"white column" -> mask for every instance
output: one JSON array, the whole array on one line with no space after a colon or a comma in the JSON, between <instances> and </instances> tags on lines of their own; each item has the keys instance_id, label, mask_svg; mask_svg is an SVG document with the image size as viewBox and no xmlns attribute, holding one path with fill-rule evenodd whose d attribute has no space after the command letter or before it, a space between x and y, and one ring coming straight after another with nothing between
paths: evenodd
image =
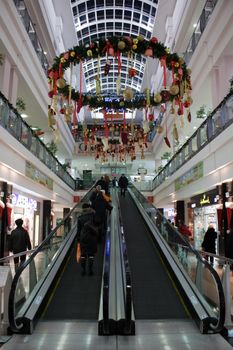
<instances>
[{"instance_id":1,"label":"white column","mask_svg":"<svg viewBox=\"0 0 233 350\"><path fill-rule=\"evenodd\" d=\"M10 78L11 68L11 64L7 57L8 56L5 56L3 65L1 69L1 74L0 85L0 89L4 96L8 99L9 99L10 85Z\"/></svg>"}]
</instances>

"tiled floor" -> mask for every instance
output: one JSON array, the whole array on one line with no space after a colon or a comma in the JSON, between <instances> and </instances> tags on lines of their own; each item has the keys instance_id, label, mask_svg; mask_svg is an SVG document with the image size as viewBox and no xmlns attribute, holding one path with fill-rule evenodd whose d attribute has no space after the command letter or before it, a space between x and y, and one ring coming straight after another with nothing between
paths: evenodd
<instances>
[{"instance_id":1,"label":"tiled floor","mask_svg":"<svg viewBox=\"0 0 233 350\"><path fill-rule=\"evenodd\" d=\"M40 322L32 335L15 335L0 349L5 350L50 350L54 349L65 350L87 350L91 349L100 350L133 350L137 349L142 350L164 350L168 349L185 350L232 350L232 348L219 334L207 335L202 335L194 324L189 321L181 321L177 320L169 321L164 320L162 321L136 321L136 336L98 336L97 331L97 323L87 322Z\"/></svg>"}]
</instances>

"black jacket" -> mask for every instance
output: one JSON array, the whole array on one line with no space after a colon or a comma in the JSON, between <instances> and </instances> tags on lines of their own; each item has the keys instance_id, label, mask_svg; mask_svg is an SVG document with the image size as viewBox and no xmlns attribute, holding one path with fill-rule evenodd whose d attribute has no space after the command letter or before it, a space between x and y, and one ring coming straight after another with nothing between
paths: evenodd
<instances>
[{"instance_id":1,"label":"black jacket","mask_svg":"<svg viewBox=\"0 0 233 350\"><path fill-rule=\"evenodd\" d=\"M9 250L13 252L15 254L25 251L28 249L30 250L31 248L31 244L29 235L27 231L22 227L18 227L12 231L10 237Z\"/></svg>"},{"instance_id":2,"label":"black jacket","mask_svg":"<svg viewBox=\"0 0 233 350\"><path fill-rule=\"evenodd\" d=\"M78 216L77 223L77 237L78 241L80 241L80 237L81 231L85 223L89 221L93 222L94 216L95 211L91 208L85 208L82 213Z\"/></svg>"},{"instance_id":3,"label":"black jacket","mask_svg":"<svg viewBox=\"0 0 233 350\"><path fill-rule=\"evenodd\" d=\"M118 184L120 188L127 188L128 184L128 180L125 176L121 176L119 179Z\"/></svg>"},{"instance_id":4,"label":"black jacket","mask_svg":"<svg viewBox=\"0 0 233 350\"><path fill-rule=\"evenodd\" d=\"M98 228L94 225L92 221L89 221L85 223L81 231L80 236L80 241L81 255L85 255L87 254L91 255L96 253L97 252L98 236Z\"/></svg>"},{"instance_id":5,"label":"black jacket","mask_svg":"<svg viewBox=\"0 0 233 350\"><path fill-rule=\"evenodd\" d=\"M214 253L216 253L215 244L215 243L217 236L217 232L213 229L215 228L210 228L206 231L202 245L203 249L207 252Z\"/></svg>"}]
</instances>

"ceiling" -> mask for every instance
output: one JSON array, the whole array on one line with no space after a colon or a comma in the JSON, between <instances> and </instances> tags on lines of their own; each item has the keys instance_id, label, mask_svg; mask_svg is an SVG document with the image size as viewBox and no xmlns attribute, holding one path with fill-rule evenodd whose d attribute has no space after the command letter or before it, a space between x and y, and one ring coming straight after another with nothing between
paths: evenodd
<instances>
[{"instance_id":1,"label":"ceiling","mask_svg":"<svg viewBox=\"0 0 233 350\"><path fill-rule=\"evenodd\" d=\"M71 0L71 4L75 28L77 36L77 42L82 45L89 44L100 39L116 36L120 37L123 36L128 37L141 35L147 40L151 38L155 20L158 4L158 0L148 0L144 1L134 0L90 0L86 1L78 0ZM87 91L93 93L96 91L95 77L99 75L101 83L101 90L103 94L112 93L116 93L116 81L120 73L121 90L124 91L126 87L130 87L136 92L140 92L146 62L145 58L135 54L130 57L125 56L121 57L121 68L119 73L118 59L106 55L106 57L86 61L83 65L83 70L85 77ZM130 68L134 68L137 73L135 77L131 78L128 73ZM110 66L109 72L106 76L105 69L107 59Z\"/></svg>"}]
</instances>

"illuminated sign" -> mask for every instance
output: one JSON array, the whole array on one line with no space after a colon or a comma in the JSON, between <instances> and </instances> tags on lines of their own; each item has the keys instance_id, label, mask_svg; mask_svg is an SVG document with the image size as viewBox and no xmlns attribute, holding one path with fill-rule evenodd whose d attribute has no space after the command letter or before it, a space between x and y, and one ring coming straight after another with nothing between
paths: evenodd
<instances>
[{"instance_id":1,"label":"illuminated sign","mask_svg":"<svg viewBox=\"0 0 233 350\"><path fill-rule=\"evenodd\" d=\"M31 198L29 198L19 194L13 193L11 196L12 200L12 204L17 207L20 207L25 209L29 209L33 211L37 211L37 201Z\"/></svg>"},{"instance_id":2,"label":"illuminated sign","mask_svg":"<svg viewBox=\"0 0 233 350\"><path fill-rule=\"evenodd\" d=\"M206 196L204 193L203 198L200 199L200 204L202 205L206 204L210 204L210 199L211 198L207 197Z\"/></svg>"}]
</instances>

